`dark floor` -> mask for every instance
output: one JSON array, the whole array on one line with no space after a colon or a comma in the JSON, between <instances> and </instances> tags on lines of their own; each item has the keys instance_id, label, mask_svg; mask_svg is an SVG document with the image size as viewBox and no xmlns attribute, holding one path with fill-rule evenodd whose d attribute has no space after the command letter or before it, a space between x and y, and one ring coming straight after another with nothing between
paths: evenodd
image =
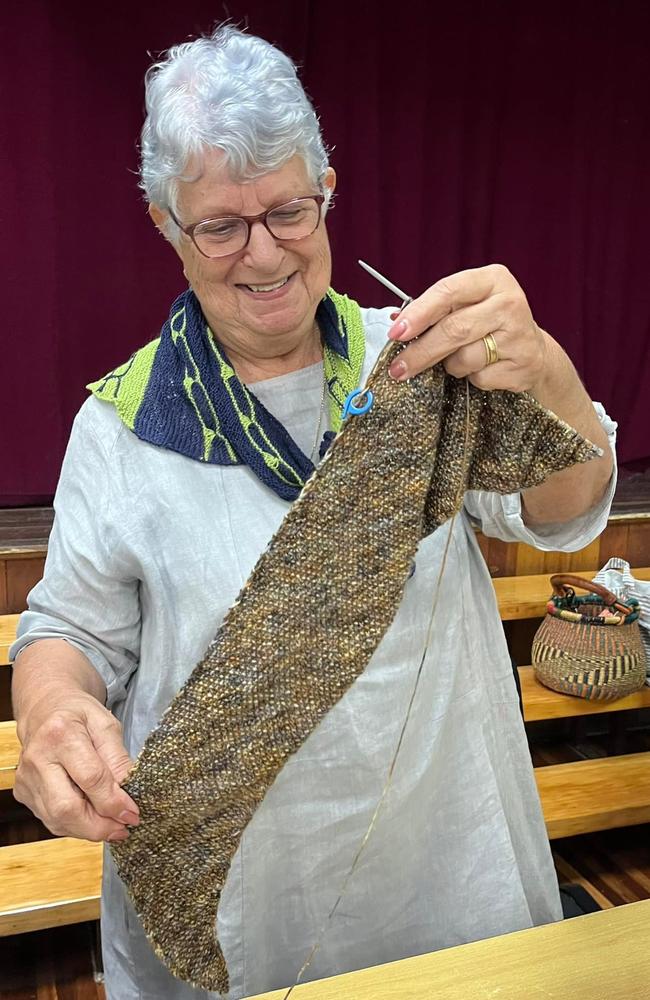
<instances>
[{"instance_id":1,"label":"dark floor","mask_svg":"<svg viewBox=\"0 0 650 1000\"><path fill-rule=\"evenodd\" d=\"M0 997L4 1000L105 1000L104 987L94 979L93 957L95 952L96 925L91 922L0 939Z\"/></svg>"},{"instance_id":2,"label":"dark floor","mask_svg":"<svg viewBox=\"0 0 650 1000\"><path fill-rule=\"evenodd\" d=\"M582 885L594 897L601 907L615 906L650 898L650 823L555 840L551 843L560 882L572 881ZM527 725L533 763L537 767L626 753L638 753L650 750L650 710L624 712L584 719L565 720L549 724L537 723ZM563 734L562 742L552 739L559 733Z\"/></svg>"}]
</instances>

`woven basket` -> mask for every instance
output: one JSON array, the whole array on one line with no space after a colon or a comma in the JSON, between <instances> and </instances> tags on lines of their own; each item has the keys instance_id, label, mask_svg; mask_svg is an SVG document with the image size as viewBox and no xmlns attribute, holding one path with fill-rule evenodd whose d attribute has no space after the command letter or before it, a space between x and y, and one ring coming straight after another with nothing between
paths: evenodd
<instances>
[{"instance_id":1,"label":"woven basket","mask_svg":"<svg viewBox=\"0 0 650 1000\"><path fill-rule=\"evenodd\" d=\"M557 691L590 700L612 700L624 697L644 686L646 677L646 659L638 622L639 608L637 599L628 598L624 604L611 592L599 584L570 575L553 575L550 581L554 592L547 605L547 613L533 640L532 659L537 678L544 685ZM588 591L588 596L576 597L575 587Z\"/></svg>"}]
</instances>

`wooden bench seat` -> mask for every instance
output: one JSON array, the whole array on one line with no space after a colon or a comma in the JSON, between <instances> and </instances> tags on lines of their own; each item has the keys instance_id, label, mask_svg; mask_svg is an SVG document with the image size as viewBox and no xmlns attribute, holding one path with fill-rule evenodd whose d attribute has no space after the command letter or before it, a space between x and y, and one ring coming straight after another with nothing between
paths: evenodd
<instances>
[{"instance_id":1,"label":"wooden bench seat","mask_svg":"<svg viewBox=\"0 0 650 1000\"><path fill-rule=\"evenodd\" d=\"M497 598L502 621L541 617L545 615L546 604L552 589L549 582L550 574L540 574L542 575L498 577L492 579ZM640 580L650 580L650 567L633 569L633 575ZM598 571L593 570L576 571L575 574L586 579L592 579Z\"/></svg>"},{"instance_id":2,"label":"wooden bench seat","mask_svg":"<svg viewBox=\"0 0 650 1000\"><path fill-rule=\"evenodd\" d=\"M549 838L554 839L650 822L650 752L645 752L535 768L535 775Z\"/></svg>"},{"instance_id":3,"label":"wooden bench seat","mask_svg":"<svg viewBox=\"0 0 650 1000\"><path fill-rule=\"evenodd\" d=\"M0 936L98 918L103 846L70 838L56 839L0 848ZM549 837L553 839L650 821L650 752L537 768L535 774ZM650 707L650 687L613 703L592 703L551 691L536 681L532 667L519 668L526 722ZM549 594L549 576L545 575L494 579L502 620L542 617ZM19 751L14 722L0 723L0 789L12 788ZM14 639L19 615L0 616L0 665L8 662L8 651ZM633 570L638 579L650 580L650 569ZM595 570L580 574L586 577L595 576Z\"/></svg>"},{"instance_id":4,"label":"wooden bench seat","mask_svg":"<svg viewBox=\"0 0 650 1000\"><path fill-rule=\"evenodd\" d=\"M4 936L90 920L96 920L99 916L103 849L101 844L69 838L58 838L49 840L0 848L0 936Z\"/></svg>"},{"instance_id":5,"label":"wooden bench seat","mask_svg":"<svg viewBox=\"0 0 650 1000\"><path fill-rule=\"evenodd\" d=\"M296 1000L435 1000L558 1000L565 997L581 1000L644 1000L650 996L650 953L645 945L650 914L650 900L644 900L594 913L405 959L303 984L290 996ZM247 1000L284 1000L291 982L283 988L257 995Z\"/></svg>"},{"instance_id":6,"label":"wooden bench seat","mask_svg":"<svg viewBox=\"0 0 650 1000\"><path fill-rule=\"evenodd\" d=\"M20 616L16 614L0 615L0 665L6 665L9 663L8 654L10 648L15 639L18 622Z\"/></svg>"},{"instance_id":7,"label":"wooden bench seat","mask_svg":"<svg viewBox=\"0 0 650 1000\"><path fill-rule=\"evenodd\" d=\"M16 733L16 724L13 720L0 723L0 790L13 788L15 772L20 752L20 745Z\"/></svg>"},{"instance_id":8,"label":"wooden bench seat","mask_svg":"<svg viewBox=\"0 0 650 1000\"><path fill-rule=\"evenodd\" d=\"M650 686L646 686L639 691L624 698L613 701L591 701L553 691L540 683L536 678L532 666L518 667L521 686L525 721L529 722L559 718L566 718L650 707Z\"/></svg>"},{"instance_id":9,"label":"wooden bench seat","mask_svg":"<svg viewBox=\"0 0 650 1000\"><path fill-rule=\"evenodd\" d=\"M98 918L102 861L102 845L68 838L57 839L0 848L0 936L19 933ZM650 752L537 768L535 774L549 838L553 839L618 827L650 822Z\"/></svg>"},{"instance_id":10,"label":"wooden bench seat","mask_svg":"<svg viewBox=\"0 0 650 1000\"><path fill-rule=\"evenodd\" d=\"M494 578L493 583L497 598L501 619L505 621L519 619L542 617L545 613L546 604L550 595L549 574ZM0 665L8 664L8 651L15 638L19 615L0 615ZM640 580L650 580L650 567L633 569L635 576ZM581 571L577 574L589 579L596 575L597 569Z\"/></svg>"},{"instance_id":11,"label":"wooden bench seat","mask_svg":"<svg viewBox=\"0 0 650 1000\"><path fill-rule=\"evenodd\" d=\"M553 691L543 686L536 680L532 665L518 668L521 685L524 710L524 720L528 722L645 708L650 708L650 686L625 698L612 702L592 702ZM0 790L12 788L20 750L20 745L16 735L16 725L14 721L0 722Z\"/></svg>"}]
</instances>

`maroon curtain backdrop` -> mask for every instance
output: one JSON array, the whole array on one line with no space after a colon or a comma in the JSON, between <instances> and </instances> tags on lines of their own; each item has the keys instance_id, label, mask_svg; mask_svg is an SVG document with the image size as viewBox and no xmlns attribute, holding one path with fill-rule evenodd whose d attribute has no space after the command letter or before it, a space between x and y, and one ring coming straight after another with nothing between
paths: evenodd
<instances>
[{"instance_id":1,"label":"maroon curtain backdrop","mask_svg":"<svg viewBox=\"0 0 650 1000\"><path fill-rule=\"evenodd\" d=\"M334 284L368 304L388 304L388 297L355 264L361 255L415 295L443 274L497 260L509 266L528 294L535 316L568 349L593 396L602 400L620 423L620 458L628 463L648 457L650 285L646 247L650 230L649 5L598 0L554 6L509 2L437 4L431 0L386 6L345 2L234 0L222 5L202 0L160 0L156 5L120 0L96 8L76 0L25 0L2 9L5 48L0 69L2 276L2 381L0 505L39 503L52 495L73 416L85 397L84 386L157 334L171 300L184 286L175 254L154 231L136 185L137 141L142 119L143 75L153 53L205 30L227 15L281 46L303 66L303 79L320 113L339 181L338 198L329 219L335 257Z\"/></svg>"}]
</instances>

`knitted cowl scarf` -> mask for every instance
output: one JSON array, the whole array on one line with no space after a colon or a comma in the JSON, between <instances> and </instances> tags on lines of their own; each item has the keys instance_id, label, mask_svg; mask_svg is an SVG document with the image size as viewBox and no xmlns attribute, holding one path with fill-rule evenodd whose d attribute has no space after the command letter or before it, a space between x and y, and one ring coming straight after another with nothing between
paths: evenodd
<instances>
[{"instance_id":1,"label":"knitted cowl scarf","mask_svg":"<svg viewBox=\"0 0 650 1000\"><path fill-rule=\"evenodd\" d=\"M210 329L195 294L189 289L175 300L159 337L135 353L128 361L88 387L96 397L114 405L123 423L142 440L207 464L230 465L247 464L263 483L285 500L294 501L314 469L311 458L304 454L285 429L237 376L222 345ZM322 337L324 375L331 428L336 431L341 427L341 413L347 395L359 384L365 349L361 310L356 303L330 289L316 310L316 320ZM328 434L321 448L321 455L333 434Z\"/></svg>"},{"instance_id":2,"label":"knitted cowl scarf","mask_svg":"<svg viewBox=\"0 0 650 1000\"><path fill-rule=\"evenodd\" d=\"M391 343L382 353L367 383L375 397L369 413L349 418L256 565L206 653L146 741L124 787L139 805L141 821L125 842L111 845L111 853L153 949L173 974L197 987L226 993L229 975L214 929L221 893L243 832L280 770L365 668L397 611L419 540L457 512L465 489L510 493L540 484L553 472L600 454L598 449L528 395L502 391L485 392L447 375L440 364L403 384L392 379L386 370L400 347ZM323 531L337 540L337 545L323 546Z\"/></svg>"}]
</instances>

